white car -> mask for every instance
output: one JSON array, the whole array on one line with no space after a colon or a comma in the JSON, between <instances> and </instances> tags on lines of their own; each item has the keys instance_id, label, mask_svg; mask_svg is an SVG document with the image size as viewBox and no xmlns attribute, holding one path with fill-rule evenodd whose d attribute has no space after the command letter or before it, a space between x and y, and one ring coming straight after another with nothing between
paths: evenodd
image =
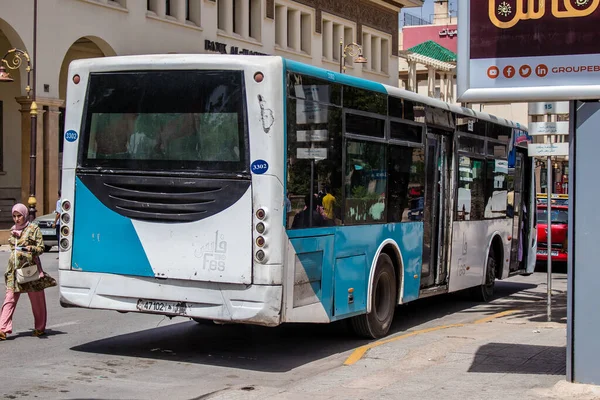
<instances>
[{"instance_id":1,"label":"white car","mask_svg":"<svg viewBox=\"0 0 600 400\"><path fill-rule=\"evenodd\" d=\"M55 220L56 213L52 213L48 214L37 217L33 222L33 223L38 225L41 231L43 237L44 245L44 251L49 252L53 246L58 246L58 239L56 233L56 228L52 226Z\"/></svg>"}]
</instances>

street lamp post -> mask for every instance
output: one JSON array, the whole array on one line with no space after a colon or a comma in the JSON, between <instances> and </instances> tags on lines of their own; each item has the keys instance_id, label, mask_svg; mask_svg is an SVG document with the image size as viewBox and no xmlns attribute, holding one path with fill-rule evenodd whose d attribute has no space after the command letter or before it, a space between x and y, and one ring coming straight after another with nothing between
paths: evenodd
<instances>
[{"instance_id":1,"label":"street lamp post","mask_svg":"<svg viewBox=\"0 0 600 400\"><path fill-rule=\"evenodd\" d=\"M20 68L24 59L26 63L27 79L27 85L25 89L28 99L32 91L31 74L33 70L30 55L26 52L16 48L12 48L4 55L0 61L0 82L13 82L14 80L6 69L16 70ZM30 107L30 116L31 120L30 135L30 186L28 203L29 207L29 216L30 220L35 219L36 213L36 200L35 196L36 178L36 149L37 127L37 105L33 97Z\"/></svg>"},{"instance_id":2,"label":"street lamp post","mask_svg":"<svg viewBox=\"0 0 600 400\"><path fill-rule=\"evenodd\" d=\"M340 52L339 56L340 64L340 73L344 73L346 68L344 64L345 62L345 58L348 56L355 58L353 62L361 64L367 63L367 59L362 55L362 47L354 42L344 46L343 38L340 38Z\"/></svg>"}]
</instances>

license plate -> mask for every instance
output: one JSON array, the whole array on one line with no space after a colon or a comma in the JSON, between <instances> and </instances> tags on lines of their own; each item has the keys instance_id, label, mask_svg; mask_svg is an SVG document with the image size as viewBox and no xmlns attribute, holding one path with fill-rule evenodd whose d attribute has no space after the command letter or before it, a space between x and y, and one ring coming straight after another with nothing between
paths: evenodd
<instances>
[{"instance_id":1,"label":"license plate","mask_svg":"<svg viewBox=\"0 0 600 400\"><path fill-rule=\"evenodd\" d=\"M43 236L56 236L56 230L54 229L41 229L41 232Z\"/></svg>"},{"instance_id":2,"label":"license plate","mask_svg":"<svg viewBox=\"0 0 600 400\"><path fill-rule=\"evenodd\" d=\"M547 250L538 250L537 253L539 255L543 255L547 256L548 253ZM551 254L551 256L558 256L559 254L559 252L557 251L552 251Z\"/></svg>"},{"instance_id":3,"label":"license plate","mask_svg":"<svg viewBox=\"0 0 600 400\"><path fill-rule=\"evenodd\" d=\"M183 315L187 315L187 304L184 302L175 302L155 300L151 300L139 299L137 303L136 308L141 311L155 313L164 314Z\"/></svg>"}]
</instances>

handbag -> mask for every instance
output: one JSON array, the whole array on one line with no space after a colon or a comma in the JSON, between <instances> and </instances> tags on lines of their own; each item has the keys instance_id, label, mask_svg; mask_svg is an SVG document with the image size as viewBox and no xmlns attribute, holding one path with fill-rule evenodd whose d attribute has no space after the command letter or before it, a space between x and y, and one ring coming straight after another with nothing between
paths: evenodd
<instances>
[{"instance_id":1,"label":"handbag","mask_svg":"<svg viewBox=\"0 0 600 400\"><path fill-rule=\"evenodd\" d=\"M19 267L18 267L17 247L15 241L15 248L14 252L15 258L15 276L17 283L22 284L38 280L41 278L39 273L37 264L26 261Z\"/></svg>"}]
</instances>

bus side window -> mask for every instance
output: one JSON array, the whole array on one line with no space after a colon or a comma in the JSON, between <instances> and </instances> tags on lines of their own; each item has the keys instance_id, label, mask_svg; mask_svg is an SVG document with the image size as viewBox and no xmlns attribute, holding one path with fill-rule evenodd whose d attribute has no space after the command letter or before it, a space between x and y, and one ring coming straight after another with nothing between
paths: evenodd
<instances>
[{"instance_id":1,"label":"bus side window","mask_svg":"<svg viewBox=\"0 0 600 400\"><path fill-rule=\"evenodd\" d=\"M398 222L419 221L423 221L423 209L425 156L423 148L418 147L398 146L390 146L388 156L388 222Z\"/></svg>"}]
</instances>

